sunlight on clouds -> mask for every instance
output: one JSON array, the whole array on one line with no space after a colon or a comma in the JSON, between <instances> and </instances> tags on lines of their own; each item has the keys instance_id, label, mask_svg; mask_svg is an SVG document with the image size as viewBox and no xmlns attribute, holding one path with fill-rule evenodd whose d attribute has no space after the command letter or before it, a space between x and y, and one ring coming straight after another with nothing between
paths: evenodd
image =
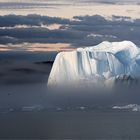
<instances>
[{"instance_id":1,"label":"sunlight on clouds","mask_svg":"<svg viewBox=\"0 0 140 140\"><path fill-rule=\"evenodd\" d=\"M140 16L140 4L140 0L0 0L0 8L3 10L0 10L0 15L13 14L23 15L32 14L38 14L43 15L63 17L68 18L72 18L73 16L82 15L94 15L96 14L104 16L110 16L114 15L125 16L129 16L133 18L139 18Z\"/></svg>"},{"instance_id":2,"label":"sunlight on clouds","mask_svg":"<svg viewBox=\"0 0 140 140\"><path fill-rule=\"evenodd\" d=\"M140 6L138 5L109 5L105 4L101 5L95 4L96 5L90 4L92 5L76 6L61 6L54 9L55 8L43 8L25 9L6 9L0 10L0 15L13 14L22 15L35 14L46 15L54 17L72 18L73 16L82 15L93 15L97 14L108 17L109 16L115 15L122 16L129 16L133 18L140 18ZM129 13L128 11L129 9Z\"/></svg>"},{"instance_id":3,"label":"sunlight on clouds","mask_svg":"<svg viewBox=\"0 0 140 140\"><path fill-rule=\"evenodd\" d=\"M30 25L16 25L13 27L0 27L0 29L20 29L33 28L40 28L38 26ZM44 28L46 28L50 30L54 30L58 29L63 25L58 24L44 25L42 23L41 27Z\"/></svg>"},{"instance_id":4,"label":"sunlight on clouds","mask_svg":"<svg viewBox=\"0 0 140 140\"><path fill-rule=\"evenodd\" d=\"M59 24L53 24L49 25L45 26L47 25L44 25L40 26L44 28L45 27L46 27L50 30L55 30L60 28L62 26Z\"/></svg>"},{"instance_id":5,"label":"sunlight on clouds","mask_svg":"<svg viewBox=\"0 0 140 140\"><path fill-rule=\"evenodd\" d=\"M0 45L0 51L24 51L39 52L43 52L47 51L46 52L50 51L51 52L55 51L55 52L59 51L57 52L62 51L70 51L75 49L73 48L71 48L70 44L61 43L51 44L45 43L47 44L33 43L24 43L20 44L16 44L14 45L15 44Z\"/></svg>"},{"instance_id":6,"label":"sunlight on clouds","mask_svg":"<svg viewBox=\"0 0 140 140\"><path fill-rule=\"evenodd\" d=\"M64 51L75 50L72 48L71 47L69 44L60 43L54 44L42 44L37 43L33 44L29 44L28 48L26 49L29 51Z\"/></svg>"}]
</instances>

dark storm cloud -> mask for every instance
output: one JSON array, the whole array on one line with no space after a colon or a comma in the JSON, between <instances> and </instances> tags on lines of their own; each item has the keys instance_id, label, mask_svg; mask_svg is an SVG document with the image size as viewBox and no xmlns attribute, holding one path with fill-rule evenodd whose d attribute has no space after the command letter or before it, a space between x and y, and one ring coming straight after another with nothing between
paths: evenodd
<instances>
[{"instance_id":1,"label":"dark storm cloud","mask_svg":"<svg viewBox=\"0 0 140 140\"><path fill-rule=\"evenodd\" d=\"M89 3L87 4L95 3L108 4L117 4L119 2L116 0L111 1L113 0L78 0L79 3Z\"/></svg>"},{"instance_id":2,"label":"dark storm cloud","mask_svg":"<svg viewBox=\"0 0 140 140\"><path fill-rule=\"evenodd\" d=\"M60 24L69 24L70 21L67 19L66 19L55 17L42 16L40 15L39 15L34 14L25 16L19 15L10 15L0 16L0 27L12 27L18 25L27 25L36 26L40 26L42 24L47 25L55 23Z\"/></svg>"},{"instance_id":3,"label":"dark storm cloud","mask_svg":"<svg viewBox=\"0 0 140 140\"><path fill-rule=\"evenodd\" d=\"M87 34L87 33L74 30L49 30L45 28L41 28L41 27L39 28L22 28L4 29L0 29L0 38L1 42L6 43L20 43L24 42L37 43L53 43L66 42L70 43L78 39L80 40L80 39L84 38ZM10 39L7 39L8 38Z\"/></svg>"},{"instance_id":4,"label":"dark storm cloud","mask_svg":"<svg viewBox=\"0 0 140 140\"><path fill-rule=\"evenodd\" d=\"M73 20L64 19L57 17L58 18L52 17L42 16L36 15L20 16L12 15L8 15L6 16L1 16L0 19L0 43L3 44L11 43L15 44L27 42L30 43L70 43L72 46L77 47L81 47L95 45L103 41L117 41L128 40L132 41L138 45L140 44L139 35L140 37L140 19L131 20L133 19L126 17L114 16L110 19L106 19L103 17L98 15L90 16L77 16L73 18ZM45 28L40 25L43 24L61 24L61 27L59 29L55 29L51 30L45 27ZM26 29L23 27L17 28L16 25L27 25ZM30 26L29 28L28 26L29 24Z\"/></svg>"},{"instance_id":5,"label":"dark storm cloud","mask_svg":"<svg viewBox=\"0 0 140 140\"><path fill-rule=\"evenodd\" d=\"M93 3L94 2L104 4L138 4L140 1L140 0L78 0L81 4L81 2L86 3Z\"/></svg>"}]
</instances>

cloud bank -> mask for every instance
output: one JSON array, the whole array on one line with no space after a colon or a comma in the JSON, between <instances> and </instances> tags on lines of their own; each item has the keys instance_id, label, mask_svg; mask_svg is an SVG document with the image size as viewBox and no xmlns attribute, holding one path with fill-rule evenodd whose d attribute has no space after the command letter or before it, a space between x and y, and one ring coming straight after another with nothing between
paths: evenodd
<instances>
[{"instance_id":1,"label":"cloud bank","mask_svg":"<svg viewBox=\"0 0 140 140\"><path fill-rule=\"evenodd\" d=\"M129 17L114 16L113 15L111 19L107 19L99 15L87 16L76 16L71 19L56 17L43 16L34 14L35 15L20 16L22 15L10 15L0 16L0 43L1 45L14 44L35 43L39 43L43 44L47 43L51 44L58 43L63 43L70 44L73 48L90 46L95 45L103 41L117 41L128 40L132 41L139 46L140 42L140 38L139 40L140 32L140 19L133 19L133 20ZM58 28L50 29L49 26L53 26L54 25L59 25Z\"/></svg>"},{"instance_id":2,"label":"cloud bank","mask_svg":"<svg viewBox=\"0 0 140 140\"><path fill-rule=\"evenodd\" d=\"M60 6L65 6L78 5L82 5L86 4L88 5L97 3L100 4L114 4L118 5L122 4L120 5L127 4L139 4L140 2L140 0L73 0L75 1L67 0L38 0L40 1L32 0L27 0L29 1L25 0L20 1L18 0L0 0L0 8L3 9L27 9L32 8L30 9L35 8L56 8Z\"/></svg>"}]
</instances>

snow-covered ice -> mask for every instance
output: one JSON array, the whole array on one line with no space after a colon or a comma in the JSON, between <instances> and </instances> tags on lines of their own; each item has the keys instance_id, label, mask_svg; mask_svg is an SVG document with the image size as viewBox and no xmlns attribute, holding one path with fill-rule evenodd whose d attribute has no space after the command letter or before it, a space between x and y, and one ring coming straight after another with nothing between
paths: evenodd
<instances>
[{"instance_id":1,"label":"snow-covered ice","mask_svg":"<svg viewBox=\"0 0 140 140\"><path fill-rule=\"evenodd\" d=\"M90 47L82 48L78 48L77 50L69 52L61 52L57 55L52 68L48 81L48 86L63 86L68 84L79 85L99 84L113 77L115 77L119 75L129 75L133 77L136 77L140 75L140 50L135 44L130 41L114 42L109 42L105 41L107 42L103 42L98 45Z\"/></svg>"}]
</instances>

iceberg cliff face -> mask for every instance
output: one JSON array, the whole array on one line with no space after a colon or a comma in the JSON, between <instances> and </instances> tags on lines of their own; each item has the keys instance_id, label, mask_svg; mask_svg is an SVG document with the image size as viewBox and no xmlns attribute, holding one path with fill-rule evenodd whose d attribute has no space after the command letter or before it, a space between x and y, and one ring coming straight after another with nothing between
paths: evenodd
<instances>
[{"instance_id":1,"label":"iceberg cliff face","mask_svg":"<svg viewBox=\"0 0 140 140\"><path fill-rule=\"evenodd\" d=\"M140 49L133 43L129 41L124 41L122 42L104 42L96 46L84 48L79 48L75 51L67 52L62 52L57 55L52 68L48 81L48 86L56 86L68 84L91 84L95 83L97 84L116 76L124 74L125 75L131 75L132 77L136 77L140 75Z\"/></svg>"}]
</instances>

